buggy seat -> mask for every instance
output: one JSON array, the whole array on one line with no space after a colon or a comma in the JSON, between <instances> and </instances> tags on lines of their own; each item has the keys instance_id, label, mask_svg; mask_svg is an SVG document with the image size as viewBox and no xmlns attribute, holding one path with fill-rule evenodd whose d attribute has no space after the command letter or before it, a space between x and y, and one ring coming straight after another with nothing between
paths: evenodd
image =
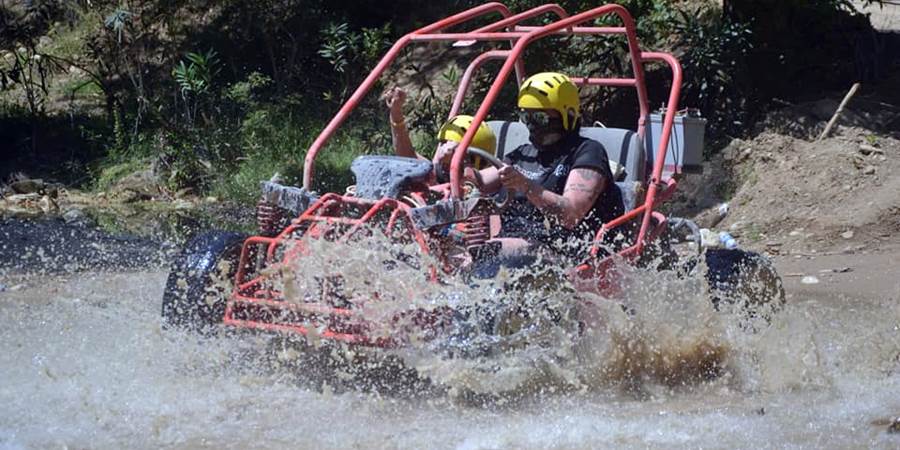
<instances>
[{"instance_id":1,"label":"buggy seat","mask_svg":"<svg viewBox=\"0 0 900 450\"><path fill-rule=\"evenodd\" d=\"M364 155L356 158L351 165L351 170L354 174L356 179L356 196L363 199L376 200L386 197L396 199L403 193L419 185L426 185L433 168L431 162L413 158L385 155Z\"/></svg>"}]
</instances>

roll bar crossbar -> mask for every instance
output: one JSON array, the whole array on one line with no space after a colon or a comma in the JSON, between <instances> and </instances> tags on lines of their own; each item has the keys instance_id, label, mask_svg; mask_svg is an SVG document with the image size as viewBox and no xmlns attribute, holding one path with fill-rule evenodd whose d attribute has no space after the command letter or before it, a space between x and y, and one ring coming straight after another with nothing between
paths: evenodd
<instances>
[{"instance_id":1,"label":"roll bar crossbar","mask_svg":"<svg viewBox=\"0 0 900 450\"><path fill-rule=\"evenodd\" d=\"M641 51L637 41L635 21L625 8L616 4L605 5L571 16L557 4L545 4L515 15L502 3L492 2L469 9L416 30L401 37L389 50L322 131L307 151L304 168L303 187L312 191L315 158L321 149L390 65L409 44L421 42L453 42L466 45L470 42L507 41L511 43L511 50L490 50L478 56L467 69L462 79L451 109L452 114L458 113L465 92L474 71L487 60L503 60L503 64L474 116L473 125L467 131L454 152L450 169L450 192L453 199L461 199L462 171L466 150L470 144L478 127L484 120L510 75L515 71L519 85L525 76L522 55L527 46L536 40L555 35L625 35L632 67L632 78L605 78L571 77L576 84L636 88L639 106L637 131L643 138L650 112L643 65L649 62L662 62L668 65L672 73L672 83L664 115L662 132L650 177L644 204L639 207L644 213L635 251L639 252L647 235L658 191L665 187L662 178L664 163L681 89L682 73L680 64L674 56L664 53ZM454 32L445 31L491 14L498 14L502 17L495 22L472 31ZM584 26L587 22L609 15L617 16L622 25L611 27ZM555 15L558 20L542 26L523 26L521 22L549 13Z\"/></svg>"}]
</instances>

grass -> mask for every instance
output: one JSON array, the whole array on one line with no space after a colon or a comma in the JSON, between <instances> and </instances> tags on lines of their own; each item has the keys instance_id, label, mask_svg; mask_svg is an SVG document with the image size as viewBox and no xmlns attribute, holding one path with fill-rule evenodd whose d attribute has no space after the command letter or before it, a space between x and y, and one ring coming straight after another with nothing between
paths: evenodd
<instances>
[{"instance_id":1,"label":"grass","mask_svg":"<svg viewBox=\"0 0 900 450\"><path fill-rule=\"evenodd\" d=\"M245 203L255 201L259 194L259 182L270 179L274 174L278 173L285 184L298 186L302 184L302 175L306 146L283 152L272 150L258 151L241 158L236 169L230 173L214 181L211 188L211 193L219 197ZM343 192L347 185L353 184L353 177L350 168L353 159L361 153L360 146L343 139L336 139L338 142L323 149L317 157L315 168L314 189L318 192Z\"/></svg>"},{"instance_id":2,"label":"grass","mask_svg":"<svg viewBox=\"0 0 900 450\"><path fill-rule=\"evenodd\" d=\"M147 161L144 159L138 159L136 158L107 165L101 168L98 176L95 182L95 189L102 191L107 190L124 177L139 170L147 168Z\"/></svg>"},{"instance_id":3,"label":"grass","mask_svg":"<svg viewBox=\"0 0 900 450\"><path fill-rule=\"evenodd\" d=\"M239 135L240 147L237 161L226 173L214 180L211 186L211 193L222 198L243 202L254 202L259 194L259 183L278 173L285 184L299 186L302 182L303 167L306 151L324 127L324 123L295 116L289 112L274 108L267 108L250 112L241 125ZM353 177L350 168L352 161L361 154L380 153L382 144L373 144L364 139L365 133L345 131L336 134L318 154L315 167L314 189L318 192L343 192L347 185L353 184Z\"/></svg>"},{"instance_id":4,"label":"grass","mask_svg":"<svg viewBox=\"0 0 900 450\"><path fill-rule=\"evenodd\" d=\"M306 152L325 124L296 116L277 108L269 106L248 114L238 130L225 135L219 130L200 130L190 138L218 149L211 152L220 156L211 159L213 167L191 178L205 180L200 186L192 186L198 194L209 195L245 204L255 202L260 192L259 185L277 173L285 184L297 186L302 184L303 165ZM361 154L389 152L376 134L372 139L365 139L367 132L345 127L345 131L337 133L317 156L313 190L320 192L342 192L355 181L349 167L353 160ZM130 173L146 168L149 160L160 155L184 155L185 161L169 161L172 166L191 170L198 169L188 160L191 155L157 147L160 140L145 137L136 141L123 153L112 152L112 156L101 163L94 189L105 190ZM182 142L182 146L190 153L191 144ZM175 142L167 145L179 145L177 140L162 140Z\"/></svg>"}]
</instances>

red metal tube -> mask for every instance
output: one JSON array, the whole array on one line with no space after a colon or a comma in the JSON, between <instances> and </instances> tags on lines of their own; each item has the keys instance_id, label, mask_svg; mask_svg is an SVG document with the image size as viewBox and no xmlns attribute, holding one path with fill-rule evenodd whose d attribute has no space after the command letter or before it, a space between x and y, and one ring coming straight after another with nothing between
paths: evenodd
<instances>
[{"instance_id":1,"label":"red metal tube","mask_svg":"<svg viewBox=\"0 0 900 450\"><path fill-rule=\"evenodd\" d=\"M510 26L516 26L523 21L536 17L549 12L556 14L558 18L566 18L570 16L562 7L556 4L544 4L523 12L514 15L477 29L473 31L477 33L496 31L501 30Z\"/></svg>"},{"instance_id":2,"label":"red metal tube","mask_svg":"<svg viewBox=\"0 0 900 450\"><path fill-rule=\"evenodd\" d=\"M601 86L624 87L636 87L637 84L637 80L633 78L597 78L575 77L569 77L576 85L594 85Z\"/></svg>"},{"instance_id":3,"label":"red metal tube","mask_svg":"<svg viewBox=\"0 0 900 450\"><path fill-rule=\"evenodd\" d=\"M466 92L470 84L472 78L476 70L485 62L492 59L505 59L509 54L509 50L491 50L481 54L472 61L464 73L460 81L456 95L452 106L448 118L456 116L459 112L461 106Z\"/></svg>"},{"instance_id":4,"label":"red metal tube","mask_svg":"<svg viewBox=\"0 0 900 450\"><path fill-rule=\"evenodd\" d=\"M404 36L395 43L361 84L319 135L308 150L304 160L303 189L312 190L315 159L320 150L337 129L346 119L381 76L388 66L395 60L402 50L411 40L414 35L428 33L465 22L495 11L505 17L513 15L503 3L491 2L462 12L429 25Z\"/></svg>"},{"instance_id":5,"label":"red metal tube","mask_svg":"<svg viewBox=\"0 0 900 450\"><path fill-rule=\"evenodd\" d=\"M429 33L466 22L493 12L500 13L504 18L512 16L511 12L504 4L497 2L491 2L464 11L436 22L412 32L411 34L425 34Z\"/></svg>"},{"instance_id":6,"label":"red metal tube","mask_svg":"<svg viewBox=\"0 0 900 450\"><path fill-rule=\"evenodd\" d=\"M396 200L388 198L383 198L375 203L371 208L358 219L356 219L351 229L344 234L341 238L341 241L346 241L352 234L358 230L360 226L370 219L380 210L386 206L389 205L396 207Z\"/></svg>"},{"instance_id":7,"label":"red metal tube","mask_svg":"<svg viewBox=\"0 0 900 450\"><path fill-rule=\"evenodd\" d=\"M517 25L523 21L540 16L546 13L553 13L559 18L565 18L570 16L561 6L554 4L545 4L503 19L494 23L475 30L476 33L502 30L512 26L517 27ZM517 82L520 86L525 77L525 70L524 63L520 58L516 60L516 71ZM515 39L509 41L512 48L515 44Z\"/></svg>"},{"instance_id":8,"label":"red metal tube","mask_svg":"<svg viewBox=\"0 0 900 450\"><path fill-rule=\"evenodd\" d=\"M464 41L468 40L477 41L505 41L513 39L519 39L527 36L527 32L465 32L461 33L437 33L414 35L410 37L411 41L416 42Z\"/></svg>"},{"instance_id":9,"label":"red metal tube","mask_svg":"<svg viewBox=\"0 0 900 450\"><path fill-rule=\"evenodd\" d=\"M471 142L478 127L485 119L488 111L495 101L515 64L528 44L532 41L543 37L562 29L575 26L599 16L616 13L623 22L629 42L629 50L633 60L634 73L638 83L638 96L641 103L641 118L648 114L649 108L647 104L646 89L643 85L643 74L640 51L636 39L635 24L627 10L619 5L605 5L555 22L539 28L528 33L517 41L511 52L474 117L473 124L466 133L457 147L452 159L450 173L451 197L458 199L462 197L462 171L465 152Z\"/></svg>"},{"instance_id":10,"label":"red metal tube","mask_svg":"<svg viewBox=\"0 0 900 450\"><path fill-rule=\"evenodd\" d=\"M645 52L641 56L647 60L660 60L668 63L673 73L672 85L663 121L662 131L644 205L646 213L639 232L637 245L642 247L650 224L651 214L656 203L656 195L662 183L661 177L674 120L674 115L677 110L682 80L682 71L679 61L673 56L665 53Z\"/></svg>"},{"instance_id":11,"label":"red metal tube","mask_svg":"<svg viewBox=\"0 0 900 450\"><path fill-rule=\"evenodd\" d=\"M602 34L625 34L626 30L625 27L573 27L564 31L565 34L587 35ZM542 28L538 26L516 26L514 31L533 31Z\"/></svg>"}]
</instances>

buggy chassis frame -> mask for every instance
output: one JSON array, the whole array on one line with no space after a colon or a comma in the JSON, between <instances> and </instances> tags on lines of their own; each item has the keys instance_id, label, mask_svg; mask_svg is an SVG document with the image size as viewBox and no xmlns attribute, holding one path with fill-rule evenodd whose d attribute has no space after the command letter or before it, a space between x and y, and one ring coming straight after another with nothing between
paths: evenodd
<instances>
[{"instance_id":1,"label":"buggy chassis frame","mask_svg":"<svg viewBox=\"0 0 900 450\"><path fill-rule=\"evenodd\" d=\"M474 121L458 145L451 162L448 202L462 201L462 170L466 150L508 78L514 71L519 85L526 76L521 55L530 43L549 36L572 35L623 35L627 40L633 78L570 77L576 84L615 87L630 87L636 90L639 106L637 133L644 138L650 113L643 66L649 62L663 62L671 68L672 82L664 115L662 132L649 177L643 202L635 208L601 227L595 235L589 260L572 269L571 275L578 290L614 296L620 293L615 274L615 257L633 260L640 256L645 246L666 230L667 219L654 208L670 197L678 184L671 175L663 179L663 170L682 82L681 66L675 57L666 53L641 51L638 45L634 20L624 7L614 4L605 5L571 16L557 4L546 4L514 15L503 3L491 2L456 14L405 35L394 44L319 135L306 153L302 186L307 193L312 190L316 157L319 152L404 48L414 43L429 42L454 42L454 46L467 46L476 42L509 41L510 50L489 50L477 56L469 65L461 79L449 116L457 114L474 73L482 64L490 60L502 60L503 64L474 117ZM386 234L391 235L400 230L416 242L424 253L428 254L427 236L412 223L409 204L394 199L386 198L375 201L330 193L319 198L284 230L275 237L254 236L247 239L242 249L233 293L227 302L223 323L237 327L308 334L313 332L322 338L370 346L388 347L394 344L390 337L372 338L366 335L366 325L351 309L336 307L326 301L298 303L283 301L283 293L265 287L263 274L247 280L253 248L266 247L265 259L271 273L309 252L301 240L291 238L298 232L313 238L326 236L329 227L337 225L350 228L336 240L347 240L375 217L387 218ZM640 227L634 242L614 255L605 256L601 252L602 237L611 230L640 219ZM500 14L500 20L470 32L448 32L444 30L484 17L489 14ZM616 15L623 25L610 27L583 26L583 24L608 15ZM547 14L556 15L556 20L544 26L523 26L521 22ZM274 311L281 316L280 324L261 320L262 316L271 317ZM362 211L358 217L346 217L343 211L348 207ZM431 278L437 280L439 268L431 267ZM283 260L277 261L276 253L279 248L284 252ZM318 326L311 332L310 324Z\"/></svg>"}]
</instances>

